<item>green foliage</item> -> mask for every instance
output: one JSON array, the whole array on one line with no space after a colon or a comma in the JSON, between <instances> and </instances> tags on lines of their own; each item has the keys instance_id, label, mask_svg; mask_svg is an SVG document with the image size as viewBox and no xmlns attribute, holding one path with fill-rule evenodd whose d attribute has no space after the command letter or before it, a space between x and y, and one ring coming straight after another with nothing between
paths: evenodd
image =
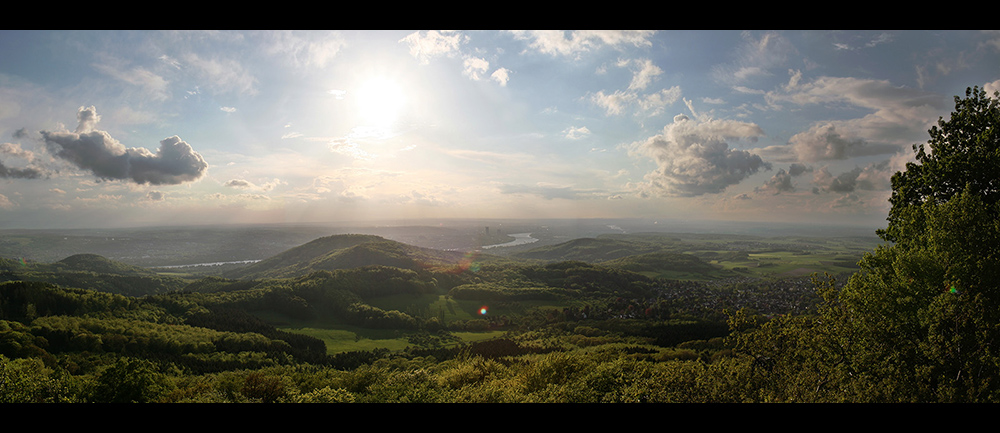
<instances>
[{"instance_id":1,"label":"green foliage","mask_svg":"<svg viewBox=\"0 0 1000 433\"><path fill-rule=\"evenodd\" d=\"M889 213L887 230L878 232L883 239L893 242L905 242L908 236L900 231L909 225L920 225L920 221L913 218L910 211L926 202L942 204L966 189L989 206L1000 201L1000 99L1000 94L990 95L977 87L967 89L965 99L955 96L955 110L947 121L940 117L938 124L929 130L930 138L926 144L914 145L917 163L907 163L906 170L895 174L892 178L893 193L890 199L892 206Z\"/></svg>"},{"instance_id":2,"label":"green foliage","mask_svg":"<svg viewBox=\"0 0 1000 433\"><path fill-rule=\"evenodd\" d=\"M77 395L79 391L77 383L62 370L54 370L45 366L40 359L33 358L10 359L0 354L0 403L63 403L80 401Z\"/></svg>"},{"instance_id":3,"label":"green foliage","mask_svg":"<svg viewBox=\"0 0 1000 433\"><path fill-rule=\"evenodd\" d=\"M818 285L824 301L817 317L784 317L753 327L739 314L733 320L735 350L753 358L753 382L760 383L760 394L765 400L794 401L914 402L1000 402L1000 292L995 283L1000 280L1000 140L1000 104L977 88L969 89L965 99L956 98L956 113L930 130L929 151L915 147L919 164L908 164L906 171L894 175L888 228L879 235L895 244L880 246L861 260L859 270L838 293L831 282Z\"/></svg>"},{"instance_id":4,"label":"green foliage","mask_svg":"<svg viewBox=\"0 0 1000 433\"><path fill-rule=\"evenodd\" d=\"M93 401L105 403L147 403L156 401L169 390L168 383L164 375L158 371L155 365L147 360L123 357L97 377L97 385L94 391Z\"/></svg>"}]
</instances>

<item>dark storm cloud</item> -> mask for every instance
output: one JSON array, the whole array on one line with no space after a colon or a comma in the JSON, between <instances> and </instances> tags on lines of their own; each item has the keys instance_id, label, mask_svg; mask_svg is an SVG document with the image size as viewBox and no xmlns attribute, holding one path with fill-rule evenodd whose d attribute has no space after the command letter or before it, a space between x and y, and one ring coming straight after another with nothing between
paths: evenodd
<instances>
[{"instance_id":1,"label":"dark storm cloud","mask_svg":"<svg viewBox=\"0 0 1000 433\"><path fill-rule=\"evenodd\" d=\"M128 180L139 184L166 185L178 184L200 179L206 172L208 165L199 153L195 152L189 144L174 136L163 139L160 143L160 148L154 153L144 148L127 148L120 143L106 132L95 129L100 117L93 106L88 108L81 107L78 113L79 124L75 132L59 132L41 131L42 136L52 154L72 163L82 169L91 171L97 177L108 180Z\"/></svg>"}]
</instances>

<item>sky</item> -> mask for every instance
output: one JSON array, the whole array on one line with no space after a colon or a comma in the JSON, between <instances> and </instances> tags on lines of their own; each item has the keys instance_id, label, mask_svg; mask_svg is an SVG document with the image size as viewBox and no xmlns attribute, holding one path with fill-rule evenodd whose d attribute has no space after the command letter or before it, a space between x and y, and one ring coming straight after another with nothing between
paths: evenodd
<instances>
[{"instance_id":1,"label":"sky","mask_svg":"<svg viewBox=\"0 0 1000 433\"><path fill-rule=\"evenodd\" d=\"M808 223L885 227L891 175L913 160L912 145L927 142L929 128L954 109L954 98L971 86L1000 91L1000 31L416 31L0 31L0 228L94 228L198 224L301 223L463 218L631 218Z\"/></svg>"}]
</instances>

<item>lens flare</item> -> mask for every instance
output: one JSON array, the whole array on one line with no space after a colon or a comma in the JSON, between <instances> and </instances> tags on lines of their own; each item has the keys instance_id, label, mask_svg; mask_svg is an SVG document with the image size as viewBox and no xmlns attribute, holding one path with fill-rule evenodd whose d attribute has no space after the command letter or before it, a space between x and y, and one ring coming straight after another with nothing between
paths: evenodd
<instances>
[{"instance_id":1,"label":"lens flare","mask_svg":"<svg viewBox=\"0 0 1000 433\"><path fill-rule=\"evenodd\" d=\"M482 306L479 311L479 314L482 315L486 315L488 310L487 306Z\"/></svg>"}]
</instances>

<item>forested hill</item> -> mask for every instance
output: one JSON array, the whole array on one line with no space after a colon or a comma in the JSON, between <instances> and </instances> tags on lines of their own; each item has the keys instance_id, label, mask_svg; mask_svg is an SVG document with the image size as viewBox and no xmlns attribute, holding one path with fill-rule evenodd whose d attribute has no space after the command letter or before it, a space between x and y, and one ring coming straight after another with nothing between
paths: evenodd
<instances>
[{"instance_id":1,"label":"forested hill","mask_svg":"<svg viewBox=\"0 0 1000 433\"><path fill-rule=\"evenodd\" d=\"M465 253L452 251L443 251L413 246L372 235L336 235L320 238L249 266L227 273L225 277L239 279L282 278L303 276L318 271L329 271L375 265L388 266L412 270L442 268L457 265L462 259Z\"/></svg>"},{"instance_id":2,"label":"forested hill","mask_svg":"<svg viewBox=\"0 0 1000 433\"><path fill-rule=\"evenodd\" d=\"M120 262L108 259L102 256L95 254L77 254L66 258L54 264L55 267L62 267L66 270L75 271L86 271L98 273L124 275L155 275L155 272L145 268L130 265Z\"/></svg>"},{"instance_id":3,"label":"forested hill","mask_svg":"<svg viewBox=\"0 0 1000 433\"><path fill-rule=\"evenodd\" d=\"M0 281L26 281L50 283L65 287L88 289L130 296L142 296L178 290L186 284L182 279L160 275L150 270L111 260L97 254L77 254L54 263L27 263L17 260L0 258Z\"/></svg>"}]
</instances>

